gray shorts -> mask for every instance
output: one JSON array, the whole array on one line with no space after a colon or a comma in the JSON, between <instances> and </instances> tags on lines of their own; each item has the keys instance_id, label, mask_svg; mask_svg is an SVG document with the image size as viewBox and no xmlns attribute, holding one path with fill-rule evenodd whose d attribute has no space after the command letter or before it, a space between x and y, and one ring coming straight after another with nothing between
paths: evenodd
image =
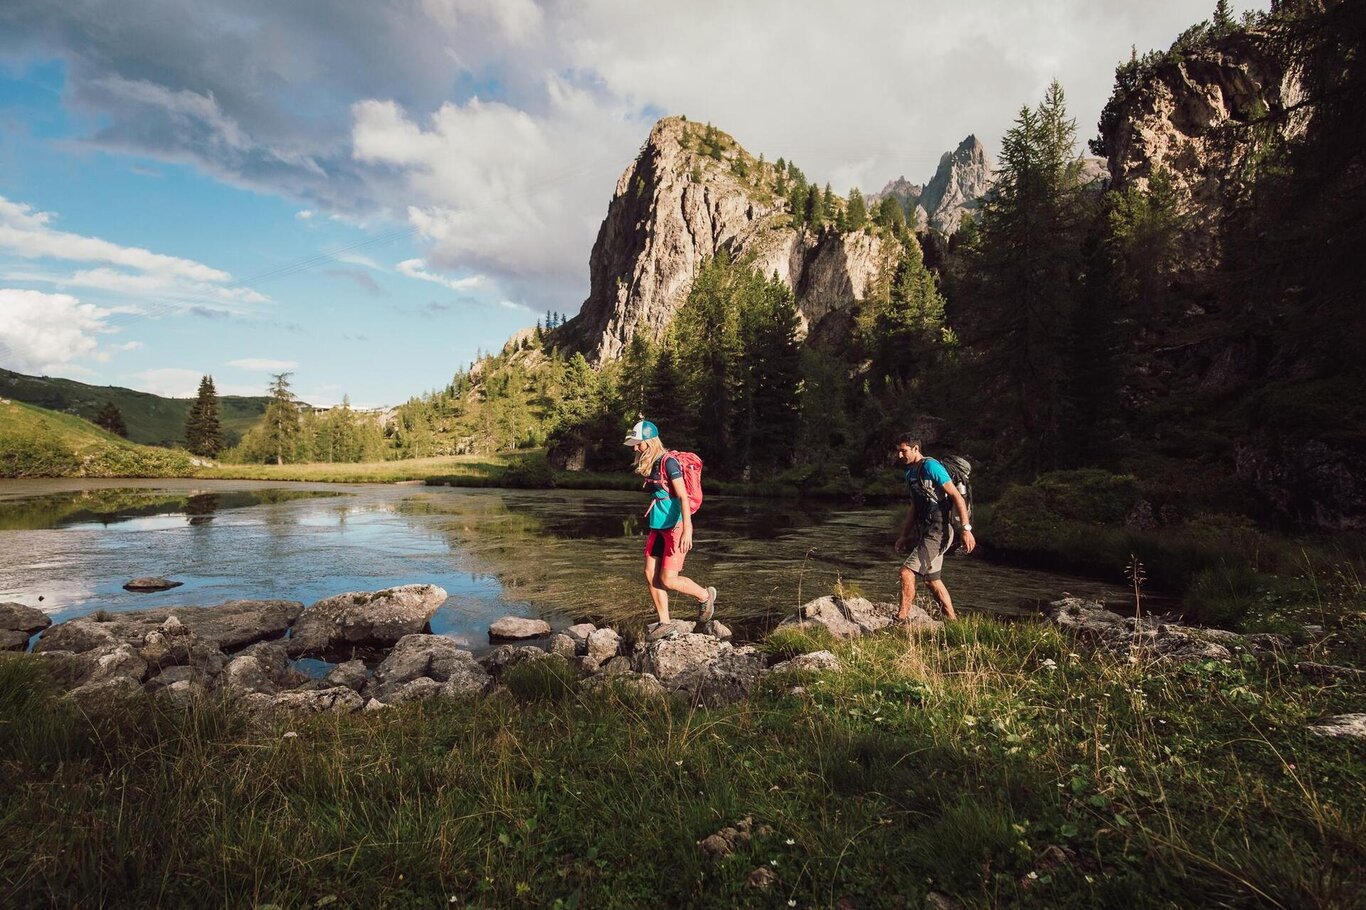
<instances>
[{"instance_id":1,"label":"gray shorts","mask_svg":"<svg viewBox=\"0 0 1366 910\"><path fill-rule=\"evenodd\" d=\"M953 544L954 534L952 527L948 526L933 527L913 544L903 566L927 581L934 581L941 578L944 556Z\"/></svg>"}]
</instances>

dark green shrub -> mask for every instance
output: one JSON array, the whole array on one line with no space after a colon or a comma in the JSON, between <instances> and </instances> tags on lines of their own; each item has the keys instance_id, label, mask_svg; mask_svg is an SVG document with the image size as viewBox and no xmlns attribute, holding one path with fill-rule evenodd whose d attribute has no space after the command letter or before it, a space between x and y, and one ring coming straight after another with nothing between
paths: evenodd
<instances>
[{"instance_id":1,"label":"dark green shrub","mask_svg":"<svg viewBox=\"0 0 1366 910\"><path fill-rule=\"evenodd\" d=\"M1251 567L1244 564L1229 564L1222 561L1217 565L1200 570L1194 575L1184 600L1187 610L1202 624L1233 629L1254 609L1265 595L1261 578Z\"/></svg>"}]
</instances>

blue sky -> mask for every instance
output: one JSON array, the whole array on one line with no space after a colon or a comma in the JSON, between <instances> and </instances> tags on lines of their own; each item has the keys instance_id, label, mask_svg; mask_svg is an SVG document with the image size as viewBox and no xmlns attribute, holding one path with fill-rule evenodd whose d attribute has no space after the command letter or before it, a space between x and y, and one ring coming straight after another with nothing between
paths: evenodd
<instances>
[{"instance_id":1,"label":"blue sky","mask_svg":"<svg viewBox=\"0 0 1366 910\"><path fill-rule=\"evenodd\" d=\"M201 374L212 373L221 393L261 394L272 372L291 370L300 396L315 404L389 405L448 382L453 373L550 310L573 315L588 291L588 255L617 181L656 118L668 112L713 121L756 152L793 159L817 182L875 190L899 175L925 182L941 154L975 132L993 152L1021 104L1035 104L1054 75L1064 83L1083 140L1090 137L1117 63L1131 48L1166 47L1183 28L1209 16L1213 1L1038 0L954 5L903 0L837 5L814 1L658 5L616 0L536 3L531 0L127 0L64 4L41 0L9 0L0 11L0 367L175 395L191 395Z\"/></svg>"}]
</instances>

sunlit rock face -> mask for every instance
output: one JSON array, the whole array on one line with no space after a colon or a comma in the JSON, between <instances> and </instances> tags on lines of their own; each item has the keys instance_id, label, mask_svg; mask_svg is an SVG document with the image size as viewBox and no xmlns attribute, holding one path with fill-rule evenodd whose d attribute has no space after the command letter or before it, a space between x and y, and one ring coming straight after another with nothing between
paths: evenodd
<instances>
[{"instance_id":1,"label":"sunlit rock face","mask_svg":"<svg viewBox=\"0 0 1366 910\"><path fill-rule=\"evenodd\" d=\"M1231 35L1151 66L1131 87L1120 84L1102 116L1099 145L1107 157L1112 184L1119 190L1133 186L1144 190L1158 171L1169 176L1182 209L1189 215L1193 237L1214 237L1218 220L1252 175L1251 158L1256 142L1265 140L1269 128L1287 140L1301 134L1307 125L1308 108L1294 111L1303 96L1298 70L1265 50L1265 35L1253 31Z\"/></svg>"},{"instance_id":2,"label":"sunlit rock face","mask_svg":"<svg viewBox=\"0 0 1366 910\"><path fill-rule=\"evenodd\" d=\"M636 159L621 176L590 258L591 289L579 315L566 326L574 345L595 361L615 359L638 330L656 339L682 305L704 260L723 251L737 257L753 255L755 269L792 287L804 328L864 297L894 250L870 232L815 231L792 228L787 202L767 185L756 160L723 134L719 159L703 153L694 138L701 127L673 117L658 121Z\"/></svg>"}]
</instances>

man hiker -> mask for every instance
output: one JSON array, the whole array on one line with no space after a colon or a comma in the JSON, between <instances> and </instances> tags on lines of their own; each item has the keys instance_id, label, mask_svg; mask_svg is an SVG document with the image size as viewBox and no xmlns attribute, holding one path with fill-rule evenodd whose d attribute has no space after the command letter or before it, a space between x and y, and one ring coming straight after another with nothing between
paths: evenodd
<instances>
[{"instance_id":1,"label":"man hiker","mask_svg":"<svg viewBox=\"0 0 1366 910\"><path fill-rule=\"evenodd\" d=\"M900 570L900 602L897 621L907 622L915 596L917 576L924 579L947 620L956 619L949 592L941 579L944 555L953 544L954 532L950 519L950 509L955 510L962 529L964 549L969 553L976 547L966 502L942 464L922 454L920 437L905 433L897 439L897 459L906 466L904 477L910 493L909 511L902 531L895 544L895 552L908 554Z\"/></svg>"}]
</instances>

